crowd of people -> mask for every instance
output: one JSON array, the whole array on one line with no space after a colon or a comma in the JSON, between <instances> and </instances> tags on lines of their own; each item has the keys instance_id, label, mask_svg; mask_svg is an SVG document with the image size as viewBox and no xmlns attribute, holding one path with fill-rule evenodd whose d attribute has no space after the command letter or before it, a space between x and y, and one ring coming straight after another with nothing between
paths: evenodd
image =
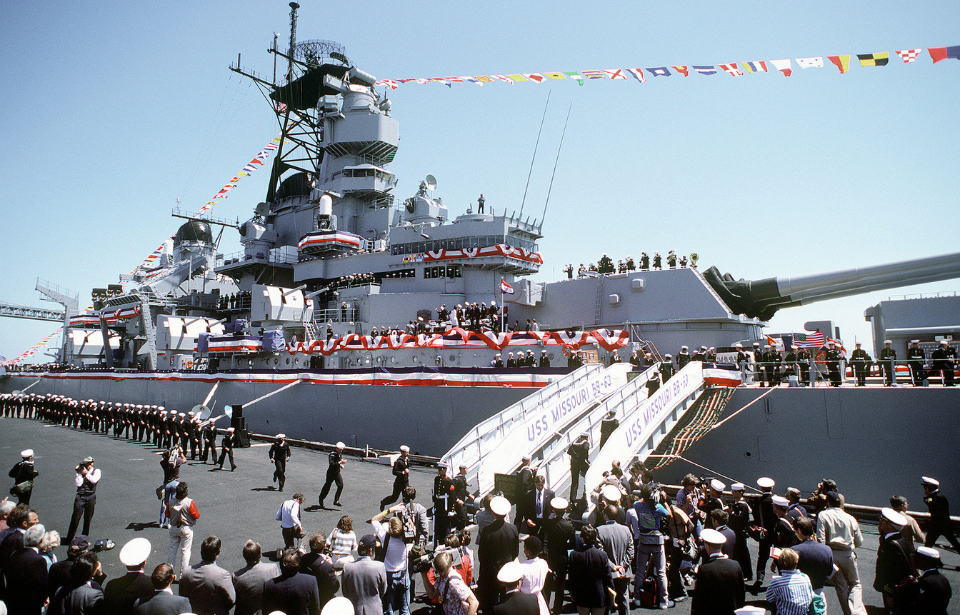
<instances>
[{"instance_id":1,"label":"crowd of people","mask_svg":"<svg viewBox=\"0 0 960 615\"><path fill-rule=\"evenodd\" d=\"M416 501L417 491L410 483L411 449L404 445L392 467L393 489L381 502L367 533L357 532L351 514L342 515L328 537L323 531L306 536L301 514L306 495L297 491L276 512L285 547L268 562L260 544L249 540L241 547L245 566L231 573L216 564L224 545L215 535L200 541L198 563L192 564L193 530L204 509L178 474L189 449L161 423L161 524L168 529L169 547L165 562L147 564L152 545L144 537L129 541L118 554L128 573L107 582L97 552L111 545L91 545L88 537L101 471L89 457L75 467L77 492L64 561L55 558L60 536L47 528L30 504L33 480L40 476L30 449L10 472L18 502L0 503L0 570L5 581L0 595L9 613L38 613L49 602L48 613L155 613L242 614L408 615L417 595L449 615L561 615L570 604L582 615L670 607L689 597L693 614L730 613L746 604L746 593L760 594L768 571L773 575L763 596L775 613L823 612L825 587L833 585L844 614L866 615L856 553L864 541L858 521L846 512L837 482L825 479L808 498L794 487L777 494L772 478L758 478L759 498L746 498L746 485L687 475L675 495L656 482L652 473L638 460L625 472L615 462L599 484L579 488L590 462L578 440L570 447L572 483L568 501L551 489L544 474L526 456L515 476L513 492L481 494L471 489L467 466L437 466L429 510ZM934 478L921 478L930 519L923 530L909 513L907 499L896 494L882 511L874 586L889 613L946 613L951 594L949 582L941 573L936 541L944 536L959 553L960 545L952 531L948 503ZM5 417L35 419L80 429L115 431L115 436L136 439L135 413L99 413L100 403L21 396L3 398ZM340 505L345 444L339 443L328 454L327 479L318 499L322 508L333 484L338 485L333 504ZM279 433L267 453L282 491L291 447ZM425 594L416 592L418 575Z\"/></svg>"},{"instance_id":2,"label":"crowd of people","mask_svg":"<svg viewBox=\"0 0 960 615\"><path fill-rule=\"evenodd\" d=\"M577 277L583 277L591 275L604 275L616 273L626 273L638 270L642 271L657 270L663 270L664 260L668 269L686 268L689 264L691 268L696 268L698 257L695 253L690 255L689 260L686 255L678 256L674 250L670 250L665 257L661 257L660 252L655 252L652 259L646 252L642 252L640 258L636 261L629 255L624 259L620 259L615 263L605 252L596 263L582 264L575 270L572 263L566 265L563 269L569 279L573 278L575 272Z\"/></svg>"}]
</instances>

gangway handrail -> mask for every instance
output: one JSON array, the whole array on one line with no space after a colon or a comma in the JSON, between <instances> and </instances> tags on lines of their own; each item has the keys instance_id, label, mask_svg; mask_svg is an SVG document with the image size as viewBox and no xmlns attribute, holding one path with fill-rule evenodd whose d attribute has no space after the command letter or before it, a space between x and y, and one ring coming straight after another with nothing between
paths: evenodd
<instances>
[{"instance_id":1,"label":"gangway handrail","mask_svg":"<svg viewBox=\"0 0 960 615\"><path fill-rule=\"evenodd\" d=\"M600 442L600 426L604 418L612 412L622 423L628 420L632 414L646 399L646 385L655 373L659 372L658 366L652 366L612 393L604 400L567 429L550 449L550 454L545 456L540 466L547 480L547 484L558 493L570 484L570 466L566 459L567 448L583 433L587 433L591 448L592 457Z\"/></svg>"},{"instance_id":2,"label":"gangway handrail","mask_svg":"<svg viewBox=\"0 0 960 615\"><path fill-rule=\"evenodd\" d=\"M594 375L562 389L558 399L539 407L490 451L477 468L477 481L482 493L494 488L495 475L512 473L520 464L524 453L530 457L534 465L556 446L556 442L571 430L571 426L582 421L583 417L593 412L595 407L628 383L627 373L631 370L629 364L617 363Z\"/></svg>"},{"instance_id":3,"label":"gangway handrail","mask_svg":"<svg viewBox=\"0 0 960 615\"><path fill-rule=\"evenodd\" d=\"M635 457L646 459L642 452L652 453L681 417L678 407L684 404L690 405L706 387L703 376L702 361L691 361L630 414L609 437L604 447L591 456L590 466L584 478L584 484L588 492L600 484L603 472L611 467L613 460L628 462Z\"/></svg>"},{"instance_id":4,"label":"gangway handrail","mask_svg":"<svg viewBox=\"0 0 960 615\"><path fill-rule=\"evenodd\" d=\"M504 439L523 421L537 410L550 405L573 387L578 387L591 378L598 378L606 369L599 364L589 364L579 368L522 399L495 415L483 421L472 429L440 458L454 468L461 465L467 465L470 480L478 480L478 474L482 460L501 444ZM605 390L597 390L592 397L605 393ZM519 462L520 452L516 453L516 461Z\"/></svg>"}]
</instances>

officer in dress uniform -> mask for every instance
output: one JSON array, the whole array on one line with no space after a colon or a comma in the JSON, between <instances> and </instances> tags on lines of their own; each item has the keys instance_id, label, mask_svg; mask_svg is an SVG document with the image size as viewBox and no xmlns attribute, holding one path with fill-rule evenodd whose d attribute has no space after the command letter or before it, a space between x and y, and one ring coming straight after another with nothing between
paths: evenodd
<instances>
[{"instance_id":1,"label":"officer in dress uniform","mask_svg":"<svg viewBox=\"0 0 960 615\"><path fill-rule=\"evenodd\" d=\"M885 386L892 386L895 377L895 362L897 358L897 353L892 347L892 340L884 340L885 347L880 351L879 356L884 374L885 382ZM894 362L894 366L891 366L891 360Z\"/></svg>"},{"instance_id":2,"label":"officer in dress uniform","mask_svg":"<svg viewBox=\"0 0 960 615\"><path fill-rule=\"evenodd\" d=\"M829 373L829 377L831 382L831 386L836 387L840 387L842 382L840 367L840 362L843 358L842 355L832 342L827 342L826 362Z\"/></svg>"},{"instance_id":3,"label":"officer in dress uniform","mask_svg":"<svg viewBox=\"0 0 960 615\"><path fill-rule=\"evenodd\" d=\"M653 269L657 270L661 270L662 269L661 262L661 257L659 254L659 252L655 252L653 259Z\"/></svg>"},{"instance_id":4,"label":"officer in dress uniform","mask_svg":"<svg viewBox=\"0 0 960 615\"><path fill-rule=\"evenodd\" d=\"M865 386L865 380L868 372L868 368L872 360L868 353L861 348L862 344L857 341L855 350L851 353L850 362L853 368L856 379L856 386Z\"/></svg>"},{"instance_id":5,"label":"officer in dress uniform","mask_svg":"<svg viewBox=\"0 0 960 615\"><path fill-rule=\"evenodd\" d=\"M284 490L286 463L291 455L290 445L285 441L285 434L281 433L276 436L276 440L269 449L268 456L275 466L275 471L273 475L273 481L278 482L280 492Z\"/></svg>"},{"instance_id":6,"label":"officer in dress uniform","mask_svg":"<svg viewBox=\"0 0 960 615\"><path fill-rule=\"evenodd\" d=\"M948 605L952 597L952 592L948 579L938 571L942 564L939 552L935 549L927 547L919 547L914 555L914 559L919 576L919 581L916 588L917 594L914 598L914 612L935 615L946 615Z\"/></svg>"},{"instance_id":7,"label":"officer in dress uniform","mask_svg":"<svg viewBox=\"0 0 960 615\"><path fill-rule=\"evenodd\" d=\"M666 259L668 264L669 269L675 269L677 262L677 257L674 250L670 250Z\"/></svg>"},{"instance_id":8,"label":"officer in dress uniform","mask_svg":"<svg viewBox=\"0 0 960 615\"><path fill-rule=\"evenodd\" d=\"M640 260L640 267L641 271L645 271L649 270L650 263L650 259L646 252L642 252Z\"/></svg>"},{"instance_id":9,"label":"officer in dress uniform","mask_svg":"<svg viewBox=\"0 0 960 615\"><path fill-rule=\"evenodd\" d=\"M212 454L212 461L215 465L217 458L216 439L217 433L217 429L214 423L210 422L204 427L203 432L204 447L202 452L201 459L204 464L207 462L208 454Z\"/></svg>"},{"instance_id":10,"label":"officer in dress uniform","mask_svg":"<svg viewBox=\"0 0 960 615\"><path fill-rule=\"evenodd\" d=\"M956 361L956 349L951 346L948 340L941 340L939 348L932 353L933 369L934 373L941 373L943 386L948 387L954 386L954 373Z\"/></svg>"},{"instance_id":11,"label":"officer in dress uniform","mask_svg":"<svg viewBox=\"0 0 960 615\"><path fill-rule=\"evenodd\" d=\"M343 457L343 452L346 445L342 442L338 442L335 449L328 454L328 465L325 484L323 486L319 495L319 504L321 508L325 508L324 499L328 494L332 484L336 483L337 489L335 493L334 505L341 506L340 499L343 488L342 470L345 465L345 461Z\"/></svg>"},{"instance_id":12,"label":"officer in dress uniform","mask_svg":"<svg viewBox=\"0 0 960 615\"><path fill-rule=\"evenodd\" d=\"M381 510L385 510L387 505L396 502L401 496L404 489L409 483L409 446L403 444L400 448L400 457L393 463L392 472L395 478L393 490L392 494L384 498L380 503Z\"/></svg>"},{"instance_id":13,"label":"officer in dress uniform","mask_svg":"<svg viewBox=\"0 0 960 615\"><path fill-rule=\"evenodd\" d=\"M911 374L912 380L914 386L922 386L925 377L924 368L924 364L926 359L924 350L919 345L919 340L911 340L911 345L907 350L908 366Z\"/></svg>"},{"instance_id":14,"label":"officer in dress uniform","mask_svg":"<svg viewBox=\"0 0 960 615\"><path fill-rule=\"evenodd\" d=\"M797 364L799 371L801 386L805 386L809 382L810 366L811 352L806 348L800 348L797 354Z\"/></svg>"},{"instance_id":15,"label":"officer in dress uniform","mask_svg":"<svg viewBox=\"0 0 960 615\"><path fill-rule=\"evenodd\" d=\"M690 360L690 354L689 356L688 346L684 345L681 349L677 356L677 364L678 370L682 370L687 364Z\"/></svg>"},{"instance_id":16,"label":"officer in dress uniform","mask_svg":"<svg viewBox=\"0 0 960 615\"><path fill-rule=\"evenodd\" d=\"M453 495L454 487L453 482L447 475L448 469L446 465L440 464L437 466L438 472L434 479L432 496L433 504L434 534L435 544L441 544L449 534L451 517L453 510Z\"/></svg>"}]
</instances>

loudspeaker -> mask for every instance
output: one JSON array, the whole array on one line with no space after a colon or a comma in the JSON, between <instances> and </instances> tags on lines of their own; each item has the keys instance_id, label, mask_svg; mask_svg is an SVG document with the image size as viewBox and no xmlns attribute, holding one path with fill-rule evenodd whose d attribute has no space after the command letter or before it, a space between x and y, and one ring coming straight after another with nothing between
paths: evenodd
<instances>
[{"instance_id":1,"label":"loudspeaker","mask_svg":"<svg viewBox=\"0 0 960 615\"><path fill-rule=\"evenodd\" d=\"M238 448L250 448L250 438L245 426L245 418L242 413L243 406L238 404L232 406L232 410L231 427L235 429L236 439L235 446Z\"/></svg>"}]
</instances>

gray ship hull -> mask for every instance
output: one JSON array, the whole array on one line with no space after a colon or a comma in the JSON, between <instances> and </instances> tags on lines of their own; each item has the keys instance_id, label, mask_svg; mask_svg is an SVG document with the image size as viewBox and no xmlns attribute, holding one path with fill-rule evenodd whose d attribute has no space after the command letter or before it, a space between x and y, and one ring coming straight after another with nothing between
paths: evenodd
<instances>
[{"instance_id":1,"label":"gray ship hull","mask_svg":"<svg viewBox=\"0 0 960 615\"><path fill-rule=\"evenodd\" d=\"M286 433L290 438L329 443L343 441L352 447L397 450L401 444L409 444L414 453L439 457L477 424L537 390L536 386L457 386L449 378L441 385L414 384L400 385L372 384L320 384L307 379L243 410L247 430L253 433L267 434ZM65 395L74 398L161 405L185 413L205 399L215 382L220 382L211 404L215 403L214 415L220 414L224 406L242 404L269 394L308 374L288 373L273 383L233 381L214 375L192 375L194 379L180 379L173 373L153 375L147 374L126 377L104 373L97 375L80 372L47 375L29 389L28 393ZM37 375L13 374L0 381L0 392L8 393L23 389L37 381ZM230 425L224 418L217 425L222 428Z\"/></svg>"},{"instance_id":2,"label":"gray ship hull","mask_svg":"<svg viewBox=\"0 0 960 615\"><path fill-rule=\"evenodd\" d=\"M768 476L777 481L776 493L782 493L789 485L808 493L816 490L818 480L833 478L848 501L875 506L887 506L889 497L898 493L909 498L915 509L923 510L920 477L924 475L939 478L944 494L954 502L960 500L960 456L956 454L957 436L960 431L960 388L780 388L737 415L732 415L770 389L738 388L719 420L734 417L695 442L682 456L706 469L678 459L657 472L658 480L675 485L687 473L724 475L724 482L739 481L755 487L757 477Z\"/></svg>"}]
</instances>

